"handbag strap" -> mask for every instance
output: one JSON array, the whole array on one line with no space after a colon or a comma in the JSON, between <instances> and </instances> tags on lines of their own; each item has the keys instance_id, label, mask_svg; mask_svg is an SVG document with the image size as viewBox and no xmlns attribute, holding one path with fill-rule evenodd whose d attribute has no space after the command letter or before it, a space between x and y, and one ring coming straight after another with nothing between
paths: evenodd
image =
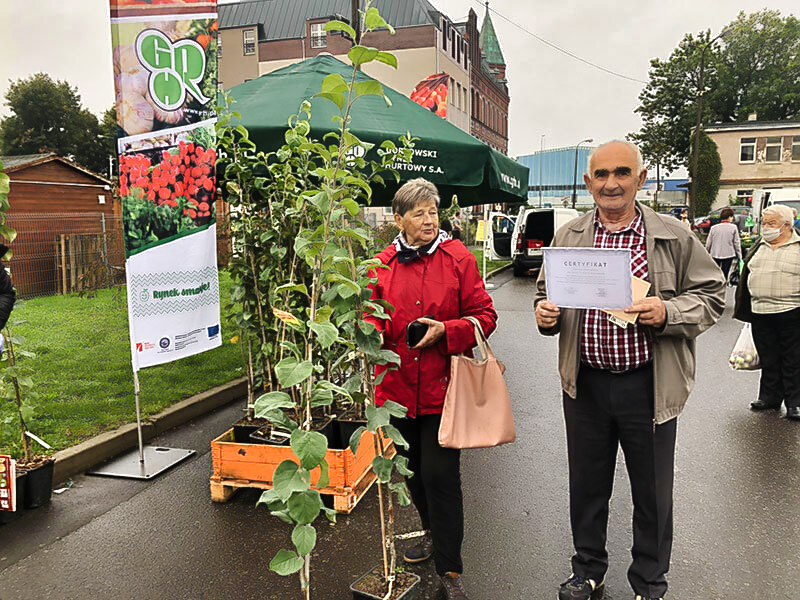
<instances>
[{"instance_id":1,"label":"handbag strap","mask_svg":"<svg viewBox=\"0 0 800 600\"><path fill-rule=\"evenodd\" d=\"M469 316L464 318L473 324L476 343L481 356L479 360L484 361L490 357L494 357L494 354L477 318Z\"/></svg>"}]
</instances>

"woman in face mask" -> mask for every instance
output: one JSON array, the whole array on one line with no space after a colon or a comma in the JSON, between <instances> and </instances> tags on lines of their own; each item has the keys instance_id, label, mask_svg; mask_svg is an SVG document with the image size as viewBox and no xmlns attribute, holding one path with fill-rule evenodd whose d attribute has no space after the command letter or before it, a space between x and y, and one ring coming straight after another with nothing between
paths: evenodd
<instances>
[{"instance_id":1,"label":"woman in face mask","mask_svg":"<svg viewBox=\"0 0 800 600\"><path fill-rule=\"evenodd\" d=\"M763 210L761 224L762 237L747 254L737 289L734 318L751 323L754 342L761 362L762 368L758 398L750 404L752 410L778 409L785 403L788 419L800 420L800 237L793 227L794 216L791 208L780 205L772 205Z\"/></svg>"}]
</instances>

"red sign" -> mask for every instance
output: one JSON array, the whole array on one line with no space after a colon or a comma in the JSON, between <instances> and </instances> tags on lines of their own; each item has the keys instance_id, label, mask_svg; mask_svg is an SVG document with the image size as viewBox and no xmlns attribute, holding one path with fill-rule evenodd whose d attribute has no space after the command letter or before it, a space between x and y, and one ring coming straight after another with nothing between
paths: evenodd
<instances>
[{"instance_id":1,"label":"red sign","mask_svg":"<svg viewBox=\"0 0 800 600\"><path fill-rule=\"evenodd\" d=\"M0 455L0 511L16 511L16 499L17 497L16 490L15 462L10 456L4 455Z\"/></svg>"}]
</instances>

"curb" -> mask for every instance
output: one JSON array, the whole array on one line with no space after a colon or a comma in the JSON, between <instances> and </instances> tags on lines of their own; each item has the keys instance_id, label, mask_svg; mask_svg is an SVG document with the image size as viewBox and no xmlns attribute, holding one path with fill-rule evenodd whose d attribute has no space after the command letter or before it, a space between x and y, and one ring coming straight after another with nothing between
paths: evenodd
<instances>
[{"instance_id":1,"label":"curb","mask_svg":"<svg viewBox=\"0 0 800 600\"><path fill-rule=\"evenodd\" d=\"M513 266L513 262L509 262L509 263L498 268L490 272L485 276L487 280L494 276L499 274L504 271L509 269Z\"/></svg>"},{"instance_id":2,"label":"curb","mask_svg":"<svg viewBox=\"0 0 800 600\"><path fill-rule=\"evenodd\" d=\"M72 447L59 451L54 455L55 461L53 479L54 484L62 482L116 455L138 446L137 425L134 423L125 425L111 432L106 432ZM142 437L145 442L173 428L214 410L246 395L247 391L247 378L243 377L198 394L169 407L160 413L142 420Z\"/></svg>"}]
</instances>

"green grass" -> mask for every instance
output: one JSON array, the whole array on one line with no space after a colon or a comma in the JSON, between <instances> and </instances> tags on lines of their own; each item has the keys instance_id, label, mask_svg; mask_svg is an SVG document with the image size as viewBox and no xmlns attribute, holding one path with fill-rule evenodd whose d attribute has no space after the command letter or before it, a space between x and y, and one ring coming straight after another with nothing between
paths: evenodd
<instances>
[{"instance_id":1,"label":"green grass","mask_svg":"<svg viewBox=\"0 0 800 600\"><path fill-rule=\"evenodd\" d=\"M34 416L28 424L30 430L58 450L75 445L98 434L135 421L135 408L125 292L121 290L100 290L95 298L81 298L76 295L58 296L28 300L13 310L11 321L24 320L24 324L14 327L14 334L24 338L24 348L35 353L37 358L20 360L20 364L32 368L33 389L23 391L35 408ZM141 405L143 418L157 413L181 400L245 375L240 347L229 342L234 333L222 316L223 345L219 348L163 365L144 369L139 372ZM0 432L0 454L20 454L17 420ZM231 282L227 274L220 272L221 303L223 307L229 302ZM16 414L6 391L0 399L0 427L3 418Z\"/></svg>"},{"instance_id":2,"label":"green grass","mask_svg":"<svg viewBox=\"0 0 800 600\"><path fill-rule=\"evenodd\" d=\"M500 261L488 260L487 258L486 270L487 274L496 269L508 264L512 261L504 260ZM476 258L478 262L478 268L482 275L482 270L483 266L482 261L483 252L482 249L471 248L471 251Z\"/></svg>"}]
</instances>

